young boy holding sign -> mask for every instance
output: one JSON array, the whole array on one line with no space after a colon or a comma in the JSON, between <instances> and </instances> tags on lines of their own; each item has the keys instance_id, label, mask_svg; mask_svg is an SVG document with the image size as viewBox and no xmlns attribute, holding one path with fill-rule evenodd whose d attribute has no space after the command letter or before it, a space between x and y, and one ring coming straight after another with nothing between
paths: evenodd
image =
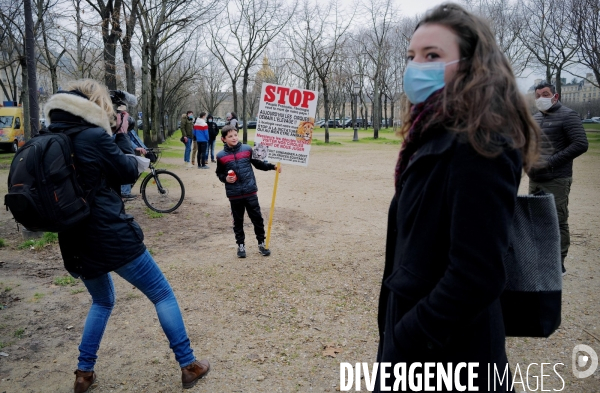
<instances>
[{"instance_id":1,"label":"young boy holding sign","mask_svg":"<svg viewBox=\"0 0 600 393\"><path fill-rule=\"evenodd\" d=\"M258 189L252 166L260 170L275 170L276 166L267 162L253 158L253 151L251 146L239 143L237 129L233 126L227 125L222 128L221 139L225 144L224 149L217 154L217 165L216 174L221 182L225 183L226 194L230 201L237 247L237 257L246 258L245 239L243 224L244 214L246 210L254 226L254 231L257 239L259 252L264 256L270 256L270 250L265 247L265 231L257 194Z\"/></svg>"}]
</instances>

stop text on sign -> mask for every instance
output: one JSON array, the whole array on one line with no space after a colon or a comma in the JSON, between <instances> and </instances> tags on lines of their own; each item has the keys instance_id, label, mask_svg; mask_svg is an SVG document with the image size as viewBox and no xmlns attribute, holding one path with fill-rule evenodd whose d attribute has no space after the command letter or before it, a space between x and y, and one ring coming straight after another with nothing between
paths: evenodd
<instances>
[{"instance_id":1,"label":"stop text on sign","mask_svg":"<svg viewBox=\"0 0 600 393\"><path fill-rule=\"evenodd\" d=\"M265 91L264 101L271 103L275 101L278 95L277 103L282 105L289 104L295 107L300 106L303 108L309 108L309 102L316 98L314 93L310 91L295 89L291 89L283 86L267 85Z\"/></svg>"}]
</instances>

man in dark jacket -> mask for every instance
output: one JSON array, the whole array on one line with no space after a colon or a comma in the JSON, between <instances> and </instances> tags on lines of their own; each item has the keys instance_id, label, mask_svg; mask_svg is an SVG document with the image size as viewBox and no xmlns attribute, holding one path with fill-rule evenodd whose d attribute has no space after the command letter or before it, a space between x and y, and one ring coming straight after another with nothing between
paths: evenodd
<instances>
[{"instance_id":1,"label":"man in dark jacket","mask_svg":"<svg viewBox=\"0 0 600 393\"><path fill-rule=\"evenodd\" d=\"M564 262L567 255L570 243L568 220L568 200L573 177L573 160L587 151L588 147L588 141L579 116L576 112L560 103L554 85L544 82L535 87L536 106L540 111L533 116L542 129L541 160L541 165L529 171L529 193L543 191L554 195L559 221L561 236L561 255L563 276L566 272Z\"/></svg>"},{"instance_id":2,"label":"man in dark jacket","mask_svg":"<svg viewBox=\"0 0 600 393\"><path fill-rule=\"evenodd\" d=\"M184 138L185 147L184 160L188 167L194 166L190 162L190 158L193 140L193 131L194 117L192 111L188 111L185 115L182 115L180 128L181 128L182 137Z\"/></svg>"}]
</instances>

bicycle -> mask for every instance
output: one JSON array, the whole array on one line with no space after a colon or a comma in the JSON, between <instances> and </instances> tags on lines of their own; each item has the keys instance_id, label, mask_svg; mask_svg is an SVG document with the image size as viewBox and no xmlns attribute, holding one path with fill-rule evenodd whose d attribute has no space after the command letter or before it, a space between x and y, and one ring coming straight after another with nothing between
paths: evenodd
<instances>
[{"instance_id":1,"label":"bicycle","mask_svg":"<svg viewBox=\"0 0 600 393\"><path fill-rule=\"evenodd\" d=\"M140 193L144 202L150 209L159 213L170 213L176 210L183 202L185 195L185 189L182 180L174 173L164 169L156 169L154 165L159 161L161 154L161 150L157 148L148 148L146 158L150 159L149 168L150 172L142 181L140 187Z\"/></svg>"}]
</instances>

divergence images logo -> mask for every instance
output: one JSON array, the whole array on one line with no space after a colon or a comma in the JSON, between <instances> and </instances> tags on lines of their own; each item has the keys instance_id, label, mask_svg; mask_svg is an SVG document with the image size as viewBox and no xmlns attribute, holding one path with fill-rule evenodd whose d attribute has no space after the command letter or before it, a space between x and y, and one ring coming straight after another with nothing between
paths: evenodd
<instances>
[{"instance_id":1,"label":"divergence images logo","mask_svg":"<svg viewBox=\"0 0 600 393\"><path fill-rule=\"evenodd\" d=\"M595 372L598 367L598 355L589 345L579 344L574 347L572 354L572 367L574 376L581 379L586 378L590 376ZM588 366L590 367L583 371L578 371L581 369Z\"/></svg>"}]
</instances>

